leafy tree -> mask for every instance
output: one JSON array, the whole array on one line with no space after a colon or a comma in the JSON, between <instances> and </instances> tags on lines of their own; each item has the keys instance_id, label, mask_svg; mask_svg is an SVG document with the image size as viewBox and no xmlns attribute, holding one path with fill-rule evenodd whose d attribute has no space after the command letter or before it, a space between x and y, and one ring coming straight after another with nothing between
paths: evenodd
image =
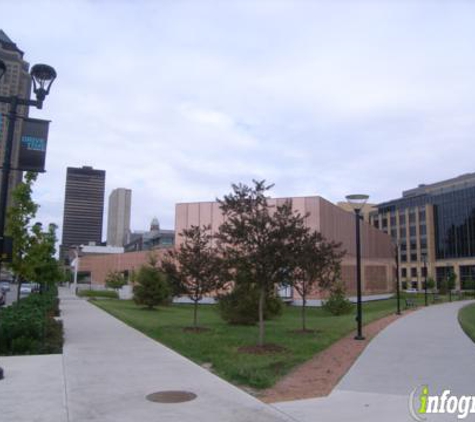
<instances>
[{"instance_id":1,"label":"leafy tree","mask_svg":"<svg viewBox=\"0 0 475 422\"><path fill-rule=\"evenodd\" d=\"M224 271L222 271L222 260L218 257L216 249L212 243L213 238L210 226L192 226L188 229L185 229L180 235L184 240L177 249L169 251L165 258L162 260L161 269L168 277L176 292L186 294L194 304L193 321L193 325L195 329L198 327L197 317L198 309L198 303L202 300L205 295L218 290L224 285Z\"/></svg>"},{"instance_id":2,"label":"leafy tree","mask_svg":"<svg viewBox=\"0 0 475 422\"><path fill-rule=\"evenodd\" d=\"M267 293L286 281L286 277L294 262L295 242L306 229L303 218L300 214L292 212L292 206L290 201L276 207L270 205L266 194L274 185L266 185L264 181L253 181L254 186L250 187L244 184L232 185L233 192L218 201L225 218L223 223L220 227L217 238L224 261L233 274L242 271L250 276L248 282L258 290L259 294L258 314L259 328L258 346L262 346L264 342L265 329L264 320L264 312Z\"/></svg>"},{"instance_id":3,"label":"leafy tree","mask_svg":"<svg viewBox=\"0 0 475 422\"><path fill-rule=\"evenodd\" d=\"M338 280L330 289L330 295L328 299L323 303L323 308L329 312L334 315L342 315L351 312L353 306L351 302L346 298L346 291L344 283Z\"/></svg>"},{"instance_id":4,"label":"leafy tree","mask_svg":"<svg viewBox=\"0 0 475 422\"><path fill-rule=\"evenodd\" d=\"M229 323L235 325L255 325L258 321L259 291L255 285L249 283L247 276L240 274L236 274L236 281L232 291L226 293L218 296L218 309L222 318ZM264 320L272 319L272 318L281 314L283 310L283 303L274 290L267 292L264 310Z\"/></svg>"},{"instance_id":5,"label":"leafy tree","mask_svg":"<svg viewBox=\"0 0 475 422\"><path fill-rule=\"evenodd\" d=\"M149 310L158 305L166 303L170 299L171 290L167 282L164 274L156 267L157 261L156 259L152 254L149 258L149 264L141 266L135 277L136 284L133 289L135 303L146 306Z\"/></svg>"},{"instance_id":6,"label":"leafy tree","mask_svg":"<svg viewBox=\"0 0 475 422\"><path fill-rule=\"evenodd\" d=\"M58 227L54 224L49 224L47 231L42 231L42 223L37 223L32 227L28 250L24 258L26 264L30 269L32 281L40 283L42 291L49 288L53 284L61 280L62 275L58 261L55 257L56 250L55 246L57 241L56 231Z\"/></svg>"},{"instance_id":7,"label":"leafy tree","mask_svg":"<svg viewBox=\"0 0 475 422\"><path fill-rule=\"evenodd\" d=\"M318 287L322 290L327 290L332 288L339 278L341 270L341 260L346 252L340 250L341 243L331 242L327 241L319 232L307 230L302 236L299 242L297 242L297 250L295 256L296 261L291 276L293 286L302 298L302 330L306 332L306 307L308 295Z\"/></svg>"},{"instance_id":8,"label":"leafy tree","mask_svg":"<svg viewBox=\"0 0 475 422\"><path fill-rule=\"evenodd\" d=\"M7 211L6 234L12 237L13 241L13 254L10 266L19 281L18 294L18 299L20 290L21 282L30 278L33 276L31 267L28 261L24 259L29 249L31 240L29 228L30 222L35 216L39 206L32 200L32 187L37 178L37 173L26 172L23 182L20 182L12 192L12 204Z\"/></svg>"},{"instance_id":9,"label":"leafy tree","mask_svg":"<svg viewBox=\"0 0 475 422\"><path fill-rule=\"evenodd\" d=\"M105 282L106 287L111 288L117 291L125 285L128 283L125 279L124 274L118 271L110 271L107 276Z\"/></svg>"},{"instance_id":10,"label":"leafy tree","mask_svg":"<svg viewBox=\"0 0 475 422\"><path fill-rule=\"evenodd\" d=\"M427 278L427 289L430 290L434 289L436 287L436 283L434 279L432 277L428 277L430 278Z\"/></svg>"}]
</instances>

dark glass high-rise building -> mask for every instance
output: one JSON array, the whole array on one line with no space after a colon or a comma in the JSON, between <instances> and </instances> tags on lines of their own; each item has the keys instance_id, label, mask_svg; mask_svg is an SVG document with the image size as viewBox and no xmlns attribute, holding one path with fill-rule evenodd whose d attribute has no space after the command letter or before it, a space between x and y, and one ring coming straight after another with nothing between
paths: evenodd
<instances>
[{"instance_id":1,"label":"dark glass high-rise building","mask_svg":"<svg viewBox=\"0 0 475 422\"><path fill-rule=\"evenodd\" d=\"M67 167L67 173L64 209L61 254L64 259L70 246L88 245L92 242L98 245L102 242L102 234L104 203L105 179L105 170L98 170L85 166L81 168L77 168Z\"/></svg>"},{"instance_id":2,"label":"dark glass high-rise building","mask_svg":"<svg viewBox=\"0 0 475 422\"><path fill-rule=\"evenodd\" d=\"M0 80L0 95L7 96L18 96L24 99L30 98L30 93L31 79L29 73L29 63L24 60L24 54L12 40L0 28L0 59L7 65L7 72ZM9 111L9 105L4 103L0 103L0 162L3 163L4 146L6 142L8 122L6 116ZM12 148L12 167L16 168L18 163L19 149L21 132L23 123L23 119L17 118ZM10 201L13 189L21 182L22 176L22 171L11 171L9 178L8 202ZM17 114L21 117L28 117L28 107L24 106L18 106Z\"/></svg>"},{"instance_id":3,"label":"dark glass high-rise building","mask_svg":"<svg viewBox=\"0 0 475 422\"><path fill-rule=\"evenodd\" d=\"M421 289L426 274L439 282L443 280L453 271L457 277L457 288L468 288L475 279L475 172L428 185L420 185L416 188L403 192L403 197L377 205L378 211L373 213L371 217L372 223L392 236L394 240L400 243L401 280L409 286Z\"/></svg>"}]
</instances>

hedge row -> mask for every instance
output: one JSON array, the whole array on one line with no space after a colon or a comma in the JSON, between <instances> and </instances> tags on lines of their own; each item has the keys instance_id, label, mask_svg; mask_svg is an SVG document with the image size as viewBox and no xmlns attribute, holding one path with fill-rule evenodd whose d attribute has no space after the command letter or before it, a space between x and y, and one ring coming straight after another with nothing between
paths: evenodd
<instances>
[{"instance_id":1,"label":"hedge row","mask_svg":"<svg viewBox=\"0 0 475 422\"><path fill-rule=\"evenodd\" d=\"M56 321L54 317L59 315L59 301L57 297L57 288L53 288L40 294L36 293L32 293L28 297L21 299L19 303L0 310L0 355L20 355L61 353L63 341L63 330L61 321Z\"/></svg>"}]
</instances>

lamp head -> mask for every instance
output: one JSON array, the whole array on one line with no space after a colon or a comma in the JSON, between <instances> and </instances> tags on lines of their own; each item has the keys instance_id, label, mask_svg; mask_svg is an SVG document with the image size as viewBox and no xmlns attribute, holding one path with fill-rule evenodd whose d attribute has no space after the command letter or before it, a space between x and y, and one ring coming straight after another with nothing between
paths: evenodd
<instances>
[{"instance_id":1,"label":"lamp head","mask_svg":"<svg viewBox=\"0 0 475 422\"><path fill-rule=\"evenodd\" d=\"M36 96L38 101L42 102L49 93L51 86L57 75L55 69L49 65L41 64L37 64L32 67L30 74L33 81L33 90Z\"/></svg>"},{"instance_id":2,"label":"lamp head","mask_svg":"<svg viewBox=\"0 0 475 422\"><path fill-rule=\"evenodd\" d=\"M353 194L351 195L347 195L346 198L348 202L355 212L359 213L362 209L366 203L369 197L368 195L362 194Z\"/></svg>"},{"instance_id":3,"label":"lamp head","mask_svg":"<svg viewBox=\"0 0 475 422\"><path fill-rule=\"evenodd\" d=\"M1 59L0 62L0 81L1 79L6 72L7 68L6 69L6 65Z\"/></svg>"}]
</instances>

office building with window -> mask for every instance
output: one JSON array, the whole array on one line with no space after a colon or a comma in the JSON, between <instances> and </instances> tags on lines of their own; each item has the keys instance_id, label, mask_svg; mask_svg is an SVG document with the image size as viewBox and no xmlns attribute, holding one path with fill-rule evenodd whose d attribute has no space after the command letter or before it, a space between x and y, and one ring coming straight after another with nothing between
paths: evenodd
<instances>
[{"instance_id":1,"label":"office building with window","mask_svg":"<svg viewBox=\"0 0 475 422\"><path fill-rule=\"evenodd\" d=\"M67 173L64 208L62 240L61 251L61 258L66 258L68 250L72 246L88 245L93 244L100 245L102 241L102 234L104 203L105 177L105 170L98 170L85 166L81 168L77 168L67 167Z\"/></svg>"},{"instance_id":2,"label":"office building with window","mask_svg":"<svg viewBox=\"0 0 475 422\"><path fill-rule=\"evenodd\" d=\"M424 288L425 276L432 278L438 283L446 279L452 271L457 275L456 289L470 288L471 281L475 279L475 172L447 180L427 185L420 185L416 188L403 192L401 198L379 204L371 216L371 223L391 236L394 242L399 242L400 279L404 286L420 289Z\"/></svg>"},{"instance_id":3,"label":"office building with window","mask_svg":"<svg viewBox=\"0 0 475 422\"><path fill-rule=\"evenodd\" d=\"M130 231L131 207L131 199L132 193L131 189L119 188L113 190L109 196L107 230L107 246L122 247L126 244Z\"/></svg>"},{"instance_id":4,"label":"office building with window","mask_svg":"<svg viewBox=\"0 0 475 422\"><path fill-rule=\"evenodd\" d=\"M0 28L0 59L6 64L7 68L5 75L0 80L0 95L7 96L18 96L22 98L30 98L31 84L31 79L29 75L29 63L23 59L24 54L10 38ZM9 110L9 104L0 103L0 145L3 145L0 149L0 162L3 163L4 148L3 147L6 143L8 120L6 116ZM19 118L16 123L12 148L12 168L17 168L18 164L20 141L23 119ZM22 171L13 171L10 173L9 190L9 202L13 189L21 182L22 176ZM21 117L28 117L28 107L24 106L18 106L17 114Z\"/></svg>"}]
</instances>

